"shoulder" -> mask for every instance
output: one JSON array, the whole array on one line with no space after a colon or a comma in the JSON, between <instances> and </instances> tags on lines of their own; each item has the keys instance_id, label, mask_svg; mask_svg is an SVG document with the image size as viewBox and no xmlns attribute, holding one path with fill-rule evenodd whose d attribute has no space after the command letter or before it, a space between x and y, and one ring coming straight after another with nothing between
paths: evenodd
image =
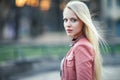
<instances>
[{"instance_id":1,"label":"shoulder","mask_svg":"<svg viewBox=\"0 0 120 80\"><path fill-rule=\"evenodd\" d=\"M83 38L81 39L73 46L73 50L74 54L84 55L85 56L90 56L88 57L93 56L95 55L93 46L87 38Z\"/></svg>"},{"instance_id":2,"label":"shoulder","mask_svg":"<svg viewBox=\"0 0 120 80\"><path fill-rule=\"evenodd\" d=\"M85 38L80 39L74 46L74 48L81 47L92 49L93 49L93 45L91 43L88 39L84 37Z\"/></svg>"}]
</instances>

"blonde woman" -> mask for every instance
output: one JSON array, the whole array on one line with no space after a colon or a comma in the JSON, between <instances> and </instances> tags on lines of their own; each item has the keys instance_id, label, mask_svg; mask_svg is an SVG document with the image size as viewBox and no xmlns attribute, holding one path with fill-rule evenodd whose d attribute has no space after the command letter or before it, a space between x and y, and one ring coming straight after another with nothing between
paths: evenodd
<instances>
[{"instance_id":1,"label":"blonde woman","mask_svg":"<svg viewBox=\"0 0 120 80\"><path fill-rule=\"evenodd\" d=\"M88 8L85 3L78 1L70 1L66 6L63 12L64 27L66 32L68 36L72 38L71 41L71 47L70 49L64 58L61 63L61 67L62 71L61 80L101 80L101 66L102 68L101 57L99 47L99 42L104 44L103 39L96 29L92 22L90 13Z\"/></svg>"}]
</instances>

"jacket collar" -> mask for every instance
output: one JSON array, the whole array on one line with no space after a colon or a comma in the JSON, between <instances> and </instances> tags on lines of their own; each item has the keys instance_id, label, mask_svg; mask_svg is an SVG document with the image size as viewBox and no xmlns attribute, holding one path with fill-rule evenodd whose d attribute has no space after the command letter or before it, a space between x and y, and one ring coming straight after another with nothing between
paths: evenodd
<instances>
[{"instance_id":1,"label":"jacket collar","mask_svg":"<svg viewBox=\"0 0 120 80\"><path fill-rule=\"evenodd\" d=\"M85 37L85 35L82 35L76 38L71 39L70 46L69 44L70 47L74 46L74 44L80 40L80 39Z\"/></svg>"}]
</instances>

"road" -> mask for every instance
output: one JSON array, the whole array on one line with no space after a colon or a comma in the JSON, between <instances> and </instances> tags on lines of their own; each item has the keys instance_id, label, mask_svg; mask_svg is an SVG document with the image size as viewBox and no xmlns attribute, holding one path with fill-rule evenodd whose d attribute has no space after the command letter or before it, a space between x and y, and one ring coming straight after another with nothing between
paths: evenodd
<instances>
[{"instance_id":1,"label":"road","mask_svg":"<svg viewBox=\"0 0 120 80\"><path fill-rule=\"evenodd\" d=\"M51 72L47 72L34 75L25 77L18 79L19 80L60 80L59 71L49 71ZM103 71L103 80L120 80L120 66L104 66Z\"/></svg>"}]
</instances>

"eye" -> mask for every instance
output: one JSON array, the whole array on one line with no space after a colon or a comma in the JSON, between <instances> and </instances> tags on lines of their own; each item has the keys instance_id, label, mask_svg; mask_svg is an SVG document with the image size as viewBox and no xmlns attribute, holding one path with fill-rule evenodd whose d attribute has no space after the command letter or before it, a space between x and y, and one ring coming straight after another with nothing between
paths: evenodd
<instances>
[{"instance_id":1,"label":"eye","mask_svg":"<svg viewBox=\"0 0 120 80\"><path fill-rule=\"evenodd\" d=\"M65 22L69 21L67 19L63 19L64 23Z\"/></svg>"},{"instance_id":2,"label":"eye","mask_svg":"<svg viewBox=\"0 0 120 80\"><path fill-rule=\"evenodd\" d=\"M73 18L72 17L71 22L76 22L78 20Z\"/></svg>"}]
</instances>

